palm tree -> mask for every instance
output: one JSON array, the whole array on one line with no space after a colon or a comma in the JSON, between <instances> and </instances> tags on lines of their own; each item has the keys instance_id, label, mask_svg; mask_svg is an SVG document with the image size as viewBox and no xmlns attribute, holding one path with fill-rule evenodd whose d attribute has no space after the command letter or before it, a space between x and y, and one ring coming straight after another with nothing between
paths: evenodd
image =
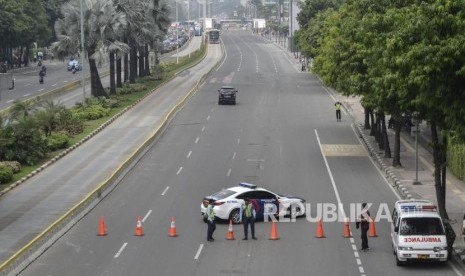
<instances>
[{"instance_id":1,"label":"palm tree","mask_svg":"<svg viewBox=\"0 0 465 276\"><path fill-rule=\"evenodd\" d=\"M84 51L87 52L90 69L91 85L91 93L93 97L108 96L105 91L101 82L97 68L97 64L101 65L107 52L117 50L124 52L128 49L126 44L116 39L118 33L126 24L126 18L124 14L116 10L112 0L84 0L83 8L84 18ZM76 0L72 0L62 6L62 11L63 17L56 22L55 28L59 41L54 44L53 49L57 57L63 58L70 54L76 52L80 44L80 2Z\"/></svg>"},{"instance_id":2,"label":"palm tree","mask_svg":"<svg viewBox=\"0 0 465 276\"><path fill-rule=\"evenodd\" d=\"M159 31L160 32L156 34L156 40L152 47L156 49L155 54L155 60L157 64L159 61L158 56L158 52L156 48L157 46L156 42L163 39L163 36L167 33L169 25L170 25L170 21L169 14L170 16L170 11L166 3L162 0L152 0L152 10L150 11L154 20L158 27Z\"/></svg>"}]
</instances>

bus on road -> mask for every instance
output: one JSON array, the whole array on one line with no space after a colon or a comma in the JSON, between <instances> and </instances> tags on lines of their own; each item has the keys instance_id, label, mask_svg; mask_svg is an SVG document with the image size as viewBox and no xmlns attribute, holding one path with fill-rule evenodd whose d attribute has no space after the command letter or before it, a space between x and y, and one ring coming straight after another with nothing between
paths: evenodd
<instances>
[{"instance_id":1,"label":"bus on road","mask_svg":"<svg viewBox=\"0 0 465 276\"><path fill-rule=\"evenodd\" d=\"M212 44L219 44L220 42L219 38L220 36L220 31L215 29L209 31L209 43Z\"/></svg>"}]
</instances>

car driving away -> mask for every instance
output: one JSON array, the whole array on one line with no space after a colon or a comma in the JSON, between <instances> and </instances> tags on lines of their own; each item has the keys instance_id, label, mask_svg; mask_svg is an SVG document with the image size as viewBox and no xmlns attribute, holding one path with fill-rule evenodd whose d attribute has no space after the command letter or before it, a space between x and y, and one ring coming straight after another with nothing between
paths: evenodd
<instances>
[{"instance_id":1,"label":"car driving away","mask_svg":"<svg viewBox=\"0 0 465 276\"><path fill-rule=\"evenodd\" d=\"M227 103L235 105L236 103L236 93L238 92L234 87L230 86L222 86L221 89L218 90L219 94L218 103L219 105L223 104L227 104Z\"/></svg>"},{"instance_id":2,"label":"car driving away","mask_svg":"<svg viewBox=\"0 0 465 276\"><path fill-rule=\"evenodd\" d=\"M305 204L305 200L294 196L277 194L253 184L243 182L236 186L224 189L209 196L204 197L201 207L202 218L205 213L210 199L214 199L213 208L216 218L229 221L230 219L235 224L240 222L240 208L244 203L244 199L249 198L253 203L257 213L256 215L257 220L263 220L266 214L272 214L282 216L291 213L291 208L293 208L293 212L301 216L305 214L305 210L301 210Z\"/></svg>"}]
</instances>

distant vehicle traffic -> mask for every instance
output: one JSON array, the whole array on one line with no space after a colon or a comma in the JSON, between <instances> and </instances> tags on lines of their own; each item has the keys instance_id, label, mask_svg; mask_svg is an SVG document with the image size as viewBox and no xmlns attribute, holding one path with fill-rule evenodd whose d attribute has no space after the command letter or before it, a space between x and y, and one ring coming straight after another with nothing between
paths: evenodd
<instances>
[{"instance_id":1,"label":"distant vehicle traffic","mask_svg":"<svg viewBox=\"0 0 465 276\"><path fill-rule=\"evenodd\" d=\"M67 67L68 72L69 71L72 71L73 66L73 64L76 71L81 71L82 69L82 67L80 63L73 57L72 56L68 62Z\"/></svg>"},{"instance_id":2,"label":"distant vehicle traffic","mask_svg":"<svg viewBox=\"0 0 465 276\"><path fill-rule=\"evenodd\" d=\"M209 43L212 44L219 44L220 42L220 31L215 29L209 31Z\"/></svg>"},{"instance_id":3,"label":"distant vehicle traffic","mask_svg":"<svg viewBox=\"0 0 465 276\"><path fill-rule=\"evenodd\" d=\"M234 87L228 86L224 86L219 89L218 92L219 92L218 99L218 103L219 105L223 104L228 103L235 105L236 103L236 93L238 92Z\"/></svg>"},{"instance_id":4,"label":"distant vehicle traffic","mask_svg":"<svg viewBox=\"0 0 465 276\"><path fill-rule=\"evenodd\" d=\"M280 195L259 187L253 184L243 182L237 186L222 190L204 198L201 207L202 218L206 211L207 203L210 199L214 199L213 208L215 217L224 220L232 220L233 223L240 223L240 208L246 198L250 199L256 210L257 214L256 213L257 220L263 220L265 215L270 214L277 215L286 213L290 215L290 209L294 207L294 211L300 215L305 215L305 210L301 210L299 206L305 205L305 200L297 197L286 195Z\"/></svg>"},{"instance_id":5,"label":"distant vehicle traffic","mask_svg":"<svg viewBox=\"0 0 465 276\"><path fill-rule=\"evenodd\" d=\"M199 24L198 26L195 26L194 29L194 35L197 36L202 36L203 33L202 28Z\"/></svg>"}]
</instances>

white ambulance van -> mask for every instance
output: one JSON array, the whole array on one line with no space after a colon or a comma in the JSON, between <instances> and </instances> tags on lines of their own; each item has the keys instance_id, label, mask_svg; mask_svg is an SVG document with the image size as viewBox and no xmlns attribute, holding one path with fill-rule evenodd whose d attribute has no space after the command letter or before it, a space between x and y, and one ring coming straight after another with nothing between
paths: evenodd
<instances>
[{"instance_id":1,"label":"white ambulance van","mask_svg":"<svg viewBox=\"0 0 465 276\"><path fill-rule=\"evenodd\" d=\"M443 222L437 210L437 208L431 201L425 200L415 200L400 200L396 202L392 214L391 235L394 254L396 257L396 264L400 266L406 263L410 260L417 260L422 261L427 260L438 261L446 265L448 258L447 243L446 234Z\"/></svg>"}]
</instances>

